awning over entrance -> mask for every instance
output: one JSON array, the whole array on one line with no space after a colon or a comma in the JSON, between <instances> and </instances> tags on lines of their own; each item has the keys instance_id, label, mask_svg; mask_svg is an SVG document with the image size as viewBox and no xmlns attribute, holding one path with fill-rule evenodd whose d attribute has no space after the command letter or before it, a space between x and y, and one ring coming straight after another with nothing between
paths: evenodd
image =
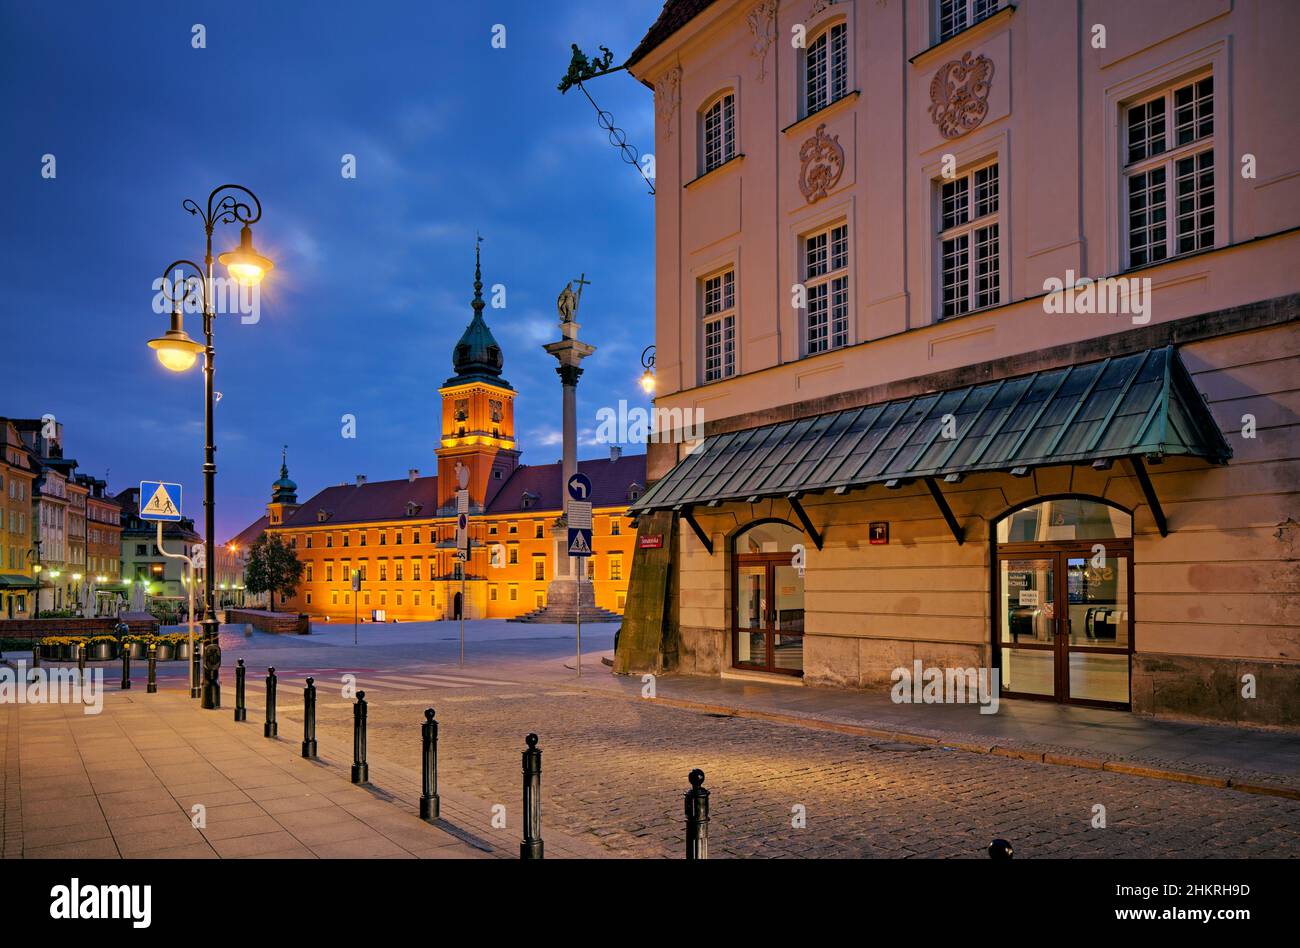
<instances>
[{"instance_id":1,"label":"awning over entrance","mask_svg":"<svg viewBox=\"0 0 1300 948\"><path fill-rule=\"evenodd\" d=\"M1021 476L1037 466L1104 462L1131 457L1145 492L1154 498L1142 460L1186 454L1222 464L1232 453L1173 346L1168 347L754 428L710 436L631 506L632 513L669 509L688 512L695 506L784 496L795 501L804 493L832 490L838 493L878 483L891 487L925 478L960 543L960 532L934 480L958 481L974 472L1007 472Z\"/></svg>"},{"instance_id":2,"label":"awning over entrance","mask_svg":"<svg viewBox=\"0 0 1300 948\"><path fill-rule=\"evenodd\" d=\"M0 574L0 589L28 589L35 588L37 584L35 579L20 575L14 575Z\"/></svg>"}]
</instances>

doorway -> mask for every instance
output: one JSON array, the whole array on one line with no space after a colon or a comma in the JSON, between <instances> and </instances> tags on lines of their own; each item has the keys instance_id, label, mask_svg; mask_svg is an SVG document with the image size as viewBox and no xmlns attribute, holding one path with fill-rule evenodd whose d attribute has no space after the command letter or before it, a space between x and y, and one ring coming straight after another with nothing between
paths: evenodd
<instances>
[{"instance_id":1,"label":"doorway","mask_svg":"<svg viewBox=\"0 0 1300 948\"><path fill-rule=\"evenodd\" d=\"M1133 647L1133 561L1130 514L1115 507L1082 498L1060 498L1039 502L1008 515L997 525L994 587L995 611L995 643L1000 659L1002 693L1006 695L1106 707L1130 707L1130 676Z\"/></svg>"},{"instance_id":2,"label":"doorway","mask_svg":"<svg viewBox=\"0 0 1300 948\"><path fill-rule=\"evenodd\" d=\"M732 581L732 667L739 669L770 672L799 676L803 674L804 581L800 570L793 565L793 546L803 541L803 532L784 522L768 521L753 525L737 536L733 546Z\"/></svg>"}]
</instances>

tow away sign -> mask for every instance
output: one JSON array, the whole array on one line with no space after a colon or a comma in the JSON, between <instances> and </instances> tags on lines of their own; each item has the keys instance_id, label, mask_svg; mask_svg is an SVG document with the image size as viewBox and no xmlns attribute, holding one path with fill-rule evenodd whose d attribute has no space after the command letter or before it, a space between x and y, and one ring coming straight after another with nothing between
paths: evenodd
<instances>
[{"instance_id":1,"label":"tow away sign","mask_svg":"<svg viewBox=\"0 0 1300 948\"><path fill-rule=\"evenodd\" d=\"M140 485L140 506L139 515L142 520L173 522L181 521L181 485L177 483L142 481Z\"/></svg>"}]
</instances>

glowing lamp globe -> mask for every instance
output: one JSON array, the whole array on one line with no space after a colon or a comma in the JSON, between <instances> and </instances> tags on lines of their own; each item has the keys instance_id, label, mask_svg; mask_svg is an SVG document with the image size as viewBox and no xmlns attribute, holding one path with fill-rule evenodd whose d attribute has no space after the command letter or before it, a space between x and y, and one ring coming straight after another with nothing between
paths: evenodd
<instances>
[{"instance_id":1,"label":"glowing lamp globe","mask_svg":"<svg viewBox=\"0 0 1300 948\"><path fill-rule=\"evenodd\" d=\"M241 229L240 245L238 249L220 254L217 260L226 266L231 276L241 285L250 286L258 284L269 270L273 269L274 265L272 261L258 253L253 246L250 227L246 224Z\"/></svg>"}]
</instances>

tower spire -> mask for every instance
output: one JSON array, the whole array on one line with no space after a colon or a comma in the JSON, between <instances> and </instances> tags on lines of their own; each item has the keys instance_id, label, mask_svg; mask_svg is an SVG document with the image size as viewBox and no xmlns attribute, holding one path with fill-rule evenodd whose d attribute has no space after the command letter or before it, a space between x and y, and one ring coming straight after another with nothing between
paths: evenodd
<instances>
[{"instance_id":1,"label":"tower spire","mask_svg":"<svg viewBox=\"0 0 1300 948\"><path fill-rule=\"evenodd\" d=\"M482 287L480 246L483 239L476 230L475 251L476 261L475 265L474 298L471 304L476 315L481 315L485 305L482 296Z\"/></svg>"}]
</instances>

